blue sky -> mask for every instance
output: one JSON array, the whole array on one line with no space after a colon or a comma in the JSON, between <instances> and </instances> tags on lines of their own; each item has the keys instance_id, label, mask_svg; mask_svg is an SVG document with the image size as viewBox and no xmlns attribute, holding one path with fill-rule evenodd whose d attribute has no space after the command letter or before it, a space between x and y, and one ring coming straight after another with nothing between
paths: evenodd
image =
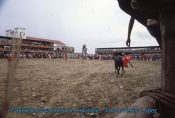
<instances>
[{"instance_id":1,"label":"blue sky","mask_svg":"<svg viewBox=\"0 0 175 118\"><path fill-rule=\"evenodd\" d=\"M126 46L125 44L126 40L129 20L130 17L119 9L117 0L7 0L1 5L0 12L0 35L5 35L5 30L9 29L13 29L16 27L22 27L27 29L27 36L46 38L54 40L59 40L63 42L69 46L73 46L75 48L75 52L81 52L82 46L84 44L86 44L88 49L88 53L95 53L95 48L104 47L119 47ZM148 33L147 29L140 24L136 22L134 26L131 38L131 46L147 46L158 45L155 39Z\"/></svg>"}]
</instances>

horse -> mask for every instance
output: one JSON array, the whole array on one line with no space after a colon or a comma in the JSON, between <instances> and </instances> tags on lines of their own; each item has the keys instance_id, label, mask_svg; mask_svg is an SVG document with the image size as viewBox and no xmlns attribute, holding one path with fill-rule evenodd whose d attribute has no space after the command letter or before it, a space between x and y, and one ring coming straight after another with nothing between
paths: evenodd
<instances>
[{"instance_id":1,"label":"horse","mask_svg":"<svg viewBox=\"0 0 175 118\"><path fill-rule=\"evenodd\" d=\"M114 60L115 70L115 74L117 69L117 78L120 74L120 68L121 68L123 73L121 73L121 75L122 77L124 72L125 73L123 59L123 57L121 53L114 53Z\"/></svg>"}]
</instances>

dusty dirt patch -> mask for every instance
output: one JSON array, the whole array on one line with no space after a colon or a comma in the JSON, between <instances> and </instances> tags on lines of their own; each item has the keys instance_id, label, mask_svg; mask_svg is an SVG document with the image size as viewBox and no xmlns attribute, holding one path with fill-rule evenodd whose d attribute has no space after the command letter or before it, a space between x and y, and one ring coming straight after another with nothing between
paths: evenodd
<instances>
[{"instance_id":1,"label":"dusty dirt patch","mask_svg":"<svg viewBox=\"0 0 175 118\"><path fill-rule=\"evenodd\" d=\"M17 71L17 78L21 85L21 89L20 93L16 90L17 95L13 101L13 106L23 107L42 108L90 108L97 107L101 109L108 107L110 108L115 107L126 107L133 102L139 97L139 93L144 90L149 89L156 88L160 86L160 62L133 61L134 68L126 68L126 74L122 77L116 78L114 71L113 61L85 60L69 60L65 63L64 60L54 59L56 60L48 59L21 59ZM23 114L21 115L13 113L9 113L9 118L17 117L30 118L80 118L82 115L78 113L68 113L46 114L41 113L31 114ZM2 103L5 85L4 84L6 78L7 68L7 61L0 59L0 103ZM117 115L113 113L103 114L98 115L98 117L108 118ZM21 95L22 101L22 105L19 101L19 95ZM90 117L88 116L83 116L84 117Z\"/></svg>"}]
</instances>

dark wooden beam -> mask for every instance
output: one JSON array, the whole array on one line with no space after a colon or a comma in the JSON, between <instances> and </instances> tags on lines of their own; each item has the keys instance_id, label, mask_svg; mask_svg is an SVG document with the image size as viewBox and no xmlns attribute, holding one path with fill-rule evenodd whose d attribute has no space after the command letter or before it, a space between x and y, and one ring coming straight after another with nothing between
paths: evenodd
<instances>
[{"instance_id":1,"label":"dark wooden beam","mask_svg":"<svg viewBox=\"0 0 175 118\"><path fill-rule=\"evenodd\" d=\"M161 78L161 84L163 91L164 91L171 94L175 96L175 21L175 13L173 12L167 11L163 11L165 12L161 12L160 16L161 36L162 41L163 55L162 63ZM165 105L162 104L161 107L162 117L171 118L175 118L175 111L172 110Z\"/></svg>"}]
</instances>

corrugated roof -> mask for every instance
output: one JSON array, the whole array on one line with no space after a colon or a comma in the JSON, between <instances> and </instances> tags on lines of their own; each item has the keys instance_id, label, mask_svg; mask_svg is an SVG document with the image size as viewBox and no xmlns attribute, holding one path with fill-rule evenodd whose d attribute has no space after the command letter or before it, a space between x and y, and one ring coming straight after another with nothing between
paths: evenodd
<instances>
[{"instance_id":1,"label":"corrugated roof","mask_svg":"<svg viewBox=\"0 0 175 118\"><path fill-rule=\"evenodd\" d=\"M127 49L140 48L160 48L160 46L139 46L137 47L116 47L102 48L95 48L98 49Z\"/></svg>"},{"instance_id":2,"label":"corrugated roof","mask_svg":"<svg viewBox=\"0 0 175 118\"><path fill-rule=\"evenodd\" d=\"M27 37L26 39L38 41L44 41L51 42L58 45L66 45L62 42L57 40L52 40L43 38L31 37Z\"/></svg>"}]
</instances>

